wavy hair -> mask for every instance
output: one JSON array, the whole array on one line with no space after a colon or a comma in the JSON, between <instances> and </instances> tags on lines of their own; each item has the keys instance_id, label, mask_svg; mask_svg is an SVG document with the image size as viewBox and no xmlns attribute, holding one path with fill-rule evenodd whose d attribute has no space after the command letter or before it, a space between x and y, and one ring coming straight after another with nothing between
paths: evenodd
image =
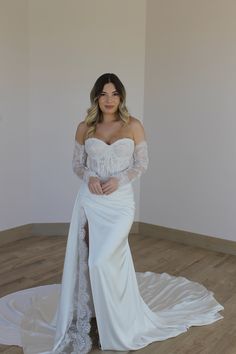
<instances>
[{"instance_id":1,"label":"wavy hair","mask_svg":"<svg viewBox=\"0 0 236 354\"><path fill-rule=\"evenodd\" d=\"M120 101L117 112L118 118L126 124L129 122L130 115L126 106L126 93L125 88L121 81L115 74L111 73L105 73L98 78L95 83L90 93L90 98L91 106L87 111L87 115L85 118L85 122L88 127L88 129L86 133L86 137L90 137L95 133L97 124L103 121L103 115L100 109L98 101L99 97L103 90L105 84L112 83L115 87L120 97Z\"/></svg>"}]
</instances>

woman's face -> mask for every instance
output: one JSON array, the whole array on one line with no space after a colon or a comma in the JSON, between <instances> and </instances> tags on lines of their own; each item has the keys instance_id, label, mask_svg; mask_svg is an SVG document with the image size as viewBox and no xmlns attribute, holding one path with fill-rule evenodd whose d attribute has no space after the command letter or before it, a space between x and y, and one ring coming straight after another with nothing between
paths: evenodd
<instances>
[{"instance_id":1,"label":"woman's face","mask_svg":"<svg viewBox=\"0 0 236 354\"><path fill-rule=\"evenodd\" d=\"M104 114L114 114L118 109L118 108L120 101L120 96L115 87L113 83L108 83L104 85L103 90L100 95L98 101L99 106L101 110Z\"/></svg>"}]
</instances>

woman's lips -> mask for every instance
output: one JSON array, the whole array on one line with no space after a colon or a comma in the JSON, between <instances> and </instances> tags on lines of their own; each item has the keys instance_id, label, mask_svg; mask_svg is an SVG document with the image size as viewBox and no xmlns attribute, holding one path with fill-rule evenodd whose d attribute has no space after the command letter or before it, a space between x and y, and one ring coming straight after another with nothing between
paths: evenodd
<instances>
[{"instance_id":1,"label":"woman's lips","mask_svg":"<svg viewBox=\"0 0 236 354\"><path fill-rule=\"evenodd\" d=\"M115 107L111 105L105 105L105 108L111 109Z\"/></svg>"}]
</instances>

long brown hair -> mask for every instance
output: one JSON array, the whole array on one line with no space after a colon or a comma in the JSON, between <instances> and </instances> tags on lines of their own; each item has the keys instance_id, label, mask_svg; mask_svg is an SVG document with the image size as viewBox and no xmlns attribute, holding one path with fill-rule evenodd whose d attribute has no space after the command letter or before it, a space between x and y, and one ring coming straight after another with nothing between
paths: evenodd
<instances>
[{"instance_id":1,"label":"long brown hair","mask_svg":"<svg viewBox=\"0 0 236 354\"><path fill-rule=\"evenodd\" d=\"M86 133L86 137L92 136L95 132L97 123L102 122L103 116L98 103L98 100L103 90L105 84L109 83L113 83L120 97L120 103L118 107L117 114L119 118L126 124L128 123L130 115L126 106L126 93L125 88L121 81L115 74L111 73L105 73L98 78L95 83L91 91L90 95L91 107L87 111L87 115L85 118L85 122L89 128Z\"/></svg>"}]
</instances>

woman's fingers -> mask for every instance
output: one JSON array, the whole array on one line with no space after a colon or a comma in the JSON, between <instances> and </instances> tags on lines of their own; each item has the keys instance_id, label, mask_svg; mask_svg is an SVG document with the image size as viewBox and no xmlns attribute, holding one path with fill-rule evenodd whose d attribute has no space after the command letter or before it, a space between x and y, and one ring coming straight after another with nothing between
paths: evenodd
<instances>
[{"instance_id":1,"label":"woman's fingers","mask_svg":"<svg viewBox=\"0 0 236 354\"><path fill-rule=\"evenodd\" d=\"M107 195L113 193L118 187L118 181L117 179L112 177L104 183L102 185L100 181L97 177L90 177L88 185L90 192L96 194L105 194Z\"/></svg>"},{"instance_id":2,"label":"woman's fingers","mask_svg":"<svg viewBox=\"0 0 236 354\"><path fill-rule=\"evenodd\" d=\"M102 188L100 184L100 182L96 182L96 184L95 182L93 186L94 192L94 193L98 194L102 194L103 193Z\"/></svg>"},{"instance_id":3,"label":"woman's fingers","mask_svg":"<svg viewBox=\"0 0 236 354\"><path fill-rule=\"evenodd\" d=\"M103 189L103 194L109 194L113 192L114 190L111 188L105 188L107 189Z\"/></svg>"},{"instance_id":4,"label":"woman's fingers","mask_svg":"<svg viewBox=\"0 0 236 354\"><path fill-rule=\"evenodd\" d=\"M114 187L110 185L105 185L107 186L102 185L102 189L103 193L107 194L111 193L116 189Z\"/></svg>"},{"instance_id":5,"label":"woman's fingers","mask_svg":"<svg viewBox=\"0 0 236 354\"><path fill-rule=\"evenodd\" d=\"M90 177L88 185L90 192L96 194L103 194L103 192L100 181L97 177Z\"/></svg>"},{"instance_id":6,"label":"woman's fingers","mask_svg":"<svg viewBox=\"0 0 236 354\"><path fill-rule=\"evenodd\" d=\"M103 191L101 186L100 183L97 183L93 185L93 190L95 194L103 194Z\"/></svg>"},{"instance_id":7,"label":"woman's fingers","mask_svg":"<svg viewBox=\"0 0 236 354\"><path fill-rule=\"evenodd\" d=\"M102 185L102 190L104 194L109 194L115 191L118 187L118 182L116 178L110 178L108 181L103 184Z\"/></svg>"}]
</instances>

